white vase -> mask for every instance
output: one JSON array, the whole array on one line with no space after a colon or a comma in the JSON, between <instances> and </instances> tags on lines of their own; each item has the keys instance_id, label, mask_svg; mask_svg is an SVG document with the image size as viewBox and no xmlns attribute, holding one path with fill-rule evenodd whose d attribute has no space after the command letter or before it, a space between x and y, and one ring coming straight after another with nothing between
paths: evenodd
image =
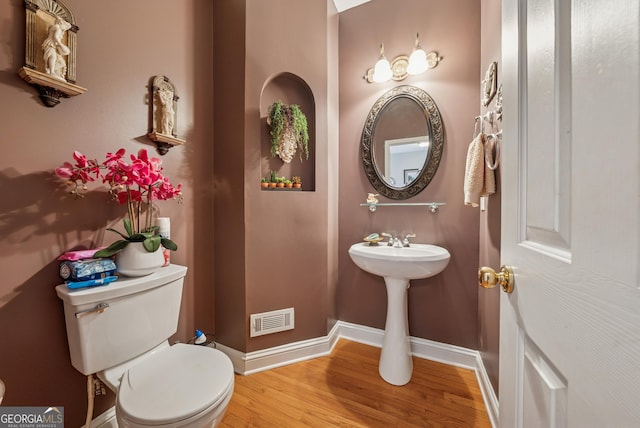
<instances>
[{"instance_id":1,"label":"white vase","mask_svg":"<svg viewBox=\"0 0 640 428\"><path fill-rule=\"evenodd\" d=\"M154 272L164 264L164 257L161 248L153 252L148 252L143 246L142 242L130 242L124 249L117 253L115 261L118 272L129 277L136 277L148 275Z\"/></svg>"}]
</instances>

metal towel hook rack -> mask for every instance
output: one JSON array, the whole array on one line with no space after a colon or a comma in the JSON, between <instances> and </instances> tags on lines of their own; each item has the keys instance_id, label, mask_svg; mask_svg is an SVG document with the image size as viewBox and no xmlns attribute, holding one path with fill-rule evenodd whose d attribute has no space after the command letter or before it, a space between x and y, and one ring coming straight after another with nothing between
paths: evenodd
<instances>
[{"instance_id":1,"label":"metal towel hook rack","mask_svg":"<svg viewBox=\"0 0 640 428\"><path fill-rule=\"evenodd\" d=\"M476 116L474 120L474 131L473 138L476 138L479 133L485 134L485 123L488 123L490 127L490 132L497 128L496 118L497 116L494 111L490 110L483 115Z\"/></svg>"},{"instance_id":2,"label":"metal towel hook rack","mask_svg":"<svg viewBox=\"0 0 640 428\"><path fill-rule=\"evenodd\" d=\"M482 116L476 116L474 122L474 129L472 139L475 140L475 139L483 130L482 120Z\"/></svg>"},{"instance_id":3,"label":"metal towel hook rack","mask_svg":"<svg viewBox=\"0 0 640 428\"><path fill-rule=\"evenodd\" d=\"M487 137L486 143L488 146L485 151L485 161L487 166L490 170L494 170L498 168L500 162L501 156L502 130L501 130L496 133L488 134ZM489 157L489 152L495 150L495 159L492 163ZM493 142L492 146L489 142Z\"/></svg>"},{"instance_id":4,"label":"metal towel hook rack","mask_svg":"<svg viewBox=\"0 0 640 428\"><path fill-rule=\"evenodd\" d=\"M485 134L485 144L488 145L487 150L485 150L485 161L489 169L494 170L498 168L500 162L502 138L502 131L497 124L498 117L497 113L492 110L488 110L485 114L474 117L474 125L473 140L480 134ZM495 150L495 159L493 162L490 160L488 152L490 150ZM488 135L485 132L485 122L490 126Z\"/></svg>"}]
</instances>

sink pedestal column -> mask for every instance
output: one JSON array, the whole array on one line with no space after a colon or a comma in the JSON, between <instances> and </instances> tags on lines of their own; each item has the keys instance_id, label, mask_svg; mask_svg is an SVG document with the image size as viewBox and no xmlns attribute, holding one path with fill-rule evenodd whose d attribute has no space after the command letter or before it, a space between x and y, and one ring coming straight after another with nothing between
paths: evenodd
<instances>
[{"instance_id":1,"label":"sink pedestal column","mask_svg":"<svg viewBox=\"0 0 640 428\"><path fill-rule=\"evenodd\" d=\"M388 383L400 386L406 384L411 380L413 365L409 335L408 322L407 293L409 286L409 280L390 278L385 277L385 281L388 297L385 331L379 365L379 372L382 378Z\"/></svg>"}]
</instances>

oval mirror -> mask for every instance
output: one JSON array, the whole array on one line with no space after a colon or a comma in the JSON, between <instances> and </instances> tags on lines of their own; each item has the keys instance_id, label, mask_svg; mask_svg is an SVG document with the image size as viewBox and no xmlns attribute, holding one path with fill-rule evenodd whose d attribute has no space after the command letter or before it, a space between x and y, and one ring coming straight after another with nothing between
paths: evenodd
<instances>
[{"instance_id":1,"label":"oval mirror","mask_svg":"<svg viewBox=\"0 0 640 428\"><path fill-rule=\"evenodd\" d=\"M381 195L397 200L410 198L423 190L433 178L440 162L444 143L444 134L441 116L435 102L423 89L405 85L393 88L379 98L370 111L364 126L361 143L361 157L365 173L373 186Z\"/></svg>"}]
</instances>

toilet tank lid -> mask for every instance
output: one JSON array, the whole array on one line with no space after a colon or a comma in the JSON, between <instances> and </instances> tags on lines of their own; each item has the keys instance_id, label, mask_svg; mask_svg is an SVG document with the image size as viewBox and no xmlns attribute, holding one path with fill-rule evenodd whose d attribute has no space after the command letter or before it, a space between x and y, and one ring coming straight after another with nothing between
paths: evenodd
<instances>
[{"instance_id":1,"label":"toilet tank lid","mask_svg":"<svg viewBox=\"0 0 640 428\"><path fill-rule=\"evenodd\" d=\"M56 287L56 292L59 298L73 306L79 306L85 304L103 301L139 292L158 287L182 278L186 275L187 268L183 266L172 264L171 265L159 268L157 271L149 275L141 277L131 278L121 275L117 280L107 285L84 288L75 290L68 288L66 284L61 284Z\"/></svg>"}]
</instances>

